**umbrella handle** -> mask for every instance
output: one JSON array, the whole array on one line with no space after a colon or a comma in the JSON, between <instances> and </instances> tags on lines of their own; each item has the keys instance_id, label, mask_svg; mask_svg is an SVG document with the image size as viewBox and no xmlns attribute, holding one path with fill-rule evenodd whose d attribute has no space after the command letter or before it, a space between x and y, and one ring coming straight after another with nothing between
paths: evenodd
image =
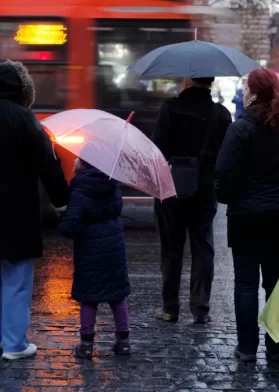
<instances>
[{"instance_id":1,"label":"umbrella handle","mask_svg":"<svg viewBox=\"0 0 279 392\"><path fill-rule=\"evenodd\" d=\"M132 111L129 116L127 120L126 121L126 125L131 122L132 119L135 113L136 112Z\"/></svg>"}]
</instances>

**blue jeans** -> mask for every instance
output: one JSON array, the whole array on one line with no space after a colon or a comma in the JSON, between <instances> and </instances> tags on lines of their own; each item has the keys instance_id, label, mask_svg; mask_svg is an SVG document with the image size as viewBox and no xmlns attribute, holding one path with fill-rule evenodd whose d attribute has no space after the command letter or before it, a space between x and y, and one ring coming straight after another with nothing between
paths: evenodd
<instances>
[{"instance_id":1,"label":"blue jeans","mask_svg":"<svg viewBox=\"0 0 279 392\"><path fill-rule=\"evenodd\" d=\"M266 293L266 300L269 298L279 278L279 249L267 247L264 251L256 246L254 248L232 247L233 254L235 275L235 308L239 348L241 352L248 354L256 354L259 343L259 329L258 325L259 303L258 297L259 295L260 271L261 267L263 279L263 287ZM268 351L273 354L279 354L279 344L277 344L266 334L266 346Z\"/></svg>"},{"instance_id":2,"label":"blue jeans","mask_svg":"<svg viewBox=\"0 0 279 392\"><path fill-rule=\"evenodd\" d=\"M4 352L20 352L24 350L28 347L29 343L26 337L26 333L29 327L33 287L33 278L34 260L27 260L12 262L4 260L0 260L0 272L1 276L0 283L1 288L0 293L1 297L0 306L1 321L0 328L1 339Z\"/></svg>"}]
</instances>

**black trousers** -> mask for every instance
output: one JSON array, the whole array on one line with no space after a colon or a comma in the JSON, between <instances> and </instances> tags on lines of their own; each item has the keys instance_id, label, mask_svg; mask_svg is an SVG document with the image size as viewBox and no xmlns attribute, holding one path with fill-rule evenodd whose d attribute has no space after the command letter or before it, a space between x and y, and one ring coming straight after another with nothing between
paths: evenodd
<instances>
[{"instance_id":1,"label":"black trousers","mask_svg":"<svg viewBox=\"0 0 279 392\"><path fill-rule=\"evenodd\" d=\"M213 221L217 211L217 204L216 197L213 185L203 185L192 199L168 199L162 202L155 200L155 213L157 226L161 244L161 268L163 283L162 294L164 306L164 311L173 315L178 315L180 306L179 299L179 295L183 262L183 257L187 231L189 232L192 260L190 291L190 309L194 317L203 317L207 315L210 309L209 301L210 303L211 288L214 275L214 253L213 230Z\"/></svg>"},{"instance_id":2,"label":"black trousers","mask_svg":"<svg viewBox=\"0 0 279 392\"><path fill-rule=\"evenodd\" d=\"M278 210L273 212L252 215L238 216L229 216L228 223L229 243L232 248L235 274L235 290L234 295L236 320L239 348L243 353L256 354L259 343L259 329L258 325L259 301L260 269L262 273L262 284L266 294L266 301L269 298L279 278L279 261L278 231L279 215ZM279 344L276 344L267 334L265 340L267 350L272 354L279 354Z\"/></svg>"},{"instance_id":3,"label":"black trousers","mask_svg":"<svg viewBox=\"0 0 279 392\"><path fill-rule=\"evenodd\" d=\"M266 293L266 301L269 298L279 278L279 262L278 264L279 251L273 253L267 252L264 254L256 249L247 250L238 248L233 248L233 254L235 274L235 291L234 295L235 301L235 309L239 347L240 351L249 354L256 354L259 343L259 329L258 325L259 303L258 297L259 295L260 273L260 266L262 271L263 283L263 287ZM266 347L271 354L279 354L279 344L276 344L266 333Z\"/></svg>"}]
</instances>

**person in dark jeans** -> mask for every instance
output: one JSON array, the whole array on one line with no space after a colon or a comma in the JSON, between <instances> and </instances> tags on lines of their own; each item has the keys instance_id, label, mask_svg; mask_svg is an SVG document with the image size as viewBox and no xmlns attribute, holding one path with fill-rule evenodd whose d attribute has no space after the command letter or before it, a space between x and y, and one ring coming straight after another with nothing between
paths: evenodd
<instances>
[{"instance_id":1,"label":"person in dark jeans","mask_svg":"<svg viewBox=\"0 0 279 392\"><path fill-rule=\"evenodd\" d=\"M210 128L212 133L200 168L199 182L197 191L190 198L173 198L163 201L155 200L155 213L157 226L161 244L161 267L163 283L162 293L163 301L163 309L156 317L161 320L174 322L178 321L180 308L179 296L183 259L187 230L189 231L192 259L192 265L190 295L190 309L196 323L206 323L210 321L209 312L210 308L209 304L214 271L213 221L217 210L217 201L214 187L216 159L227 129L231 121L231 116L225 107L212 101L210 88L215 78L205 78L201 79L185 79L185 88L178 97L167 100L161 109L153 137L154 142L162 152L168 161L173 157L199 157ZM214 111L214 121L212 116Z\"/></svg>"},{"instance_id":2,"label":"person in dark jeans","mask_svg":"<svg viewBox=\"0 0 279 392\"><path fill-rule=\"evenodd\" d=\"M238 340L238 345L235 351L236 356L244 361L255 361L259 342L259 329L257 320L259 311L258 295L260 280L260 267L262 272L263 282L267 300L271 294L279 278L279 259L278 236L279 208L279 84L276 74L268 70L261 69L250 72L244 94L244 103L246 110L242 117L229 128L218 157L216 166L217 176L217 195L220 202L228 205L228 242L233 254L235 277L235 306ZM279 361L279 346L267 334L266 339L266 345L268 357L273 360Z\"/></svg>"}]
</instances>

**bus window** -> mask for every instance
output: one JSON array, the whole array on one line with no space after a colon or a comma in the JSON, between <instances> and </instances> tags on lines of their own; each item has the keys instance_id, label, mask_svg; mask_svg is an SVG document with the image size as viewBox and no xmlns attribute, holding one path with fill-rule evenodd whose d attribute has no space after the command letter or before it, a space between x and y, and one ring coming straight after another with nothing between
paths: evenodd
<instances>
[{"instance_id":1,"label":"bus window","mask_svg":"<svg viewBox=\"0 0 279 392\"><path fill-rule=\"evenodd\" d=\"M44 64L28 64L27 66L30 74L33 78L36 88L36 99L35 104L32 108L39 110L49 109L58 110L65 108L67 91L66 86L67 81L66 78L65 66L54 64L42 65Z\"/></svg>"},{"instance_id":2,"label":"bus window","mask_svg":"<svg viewBox=\"0 0 279 392\"><path fill-rule=\"evenodd\" d=\"M97 108L113 112L127 110L143 111L157 111L164 100L168 97L176 95L179 91L180 80L146 80L143 78L139 78L132 72L126 69L147 52L160 46L186 41L193 38L193 31L188 20L140 20L136 19L130 20L105 20L99 19L94 27L97 41L97 51L96 98Z\"/></svg>"},{"instance_id":3,"label":"bus window","mask_svg":"<svg viewBox=\"0 0 279 392\"><path fill-rule=\"evenodd\" d=\"M160 46L181 42L193 39L193 31L188 20L146 20L136 19L114 20L97 19L93 27L96 40L96 57L97 61L96 68L96 85L94 90L96 107L114 114L126 120L132 110L136 112L132 123L149 137L152 135L160 106L166 98L177 95L180 87L180 80L146 80L138 77L132 72L127 71L128 67L147 52ZM122 194L132 199L146 195L122 185Z\"/></svg>"},{"instance_id":4,"label":"bus window","mask_svg":"<svg viewBox=\"0 0 279 392\"><path fill-rule=\"evenodd\" d=\"M0 19L0 62L9 59L16 61L22 61L27 67L34 80L36 91L36 100L33 108L41 111L50 110L59 110L64 108L66 104L66 72L67 40L67 28L64 22L58 19L21 19L17 18L9 19Z\"/></svg>"}]
</instances>

